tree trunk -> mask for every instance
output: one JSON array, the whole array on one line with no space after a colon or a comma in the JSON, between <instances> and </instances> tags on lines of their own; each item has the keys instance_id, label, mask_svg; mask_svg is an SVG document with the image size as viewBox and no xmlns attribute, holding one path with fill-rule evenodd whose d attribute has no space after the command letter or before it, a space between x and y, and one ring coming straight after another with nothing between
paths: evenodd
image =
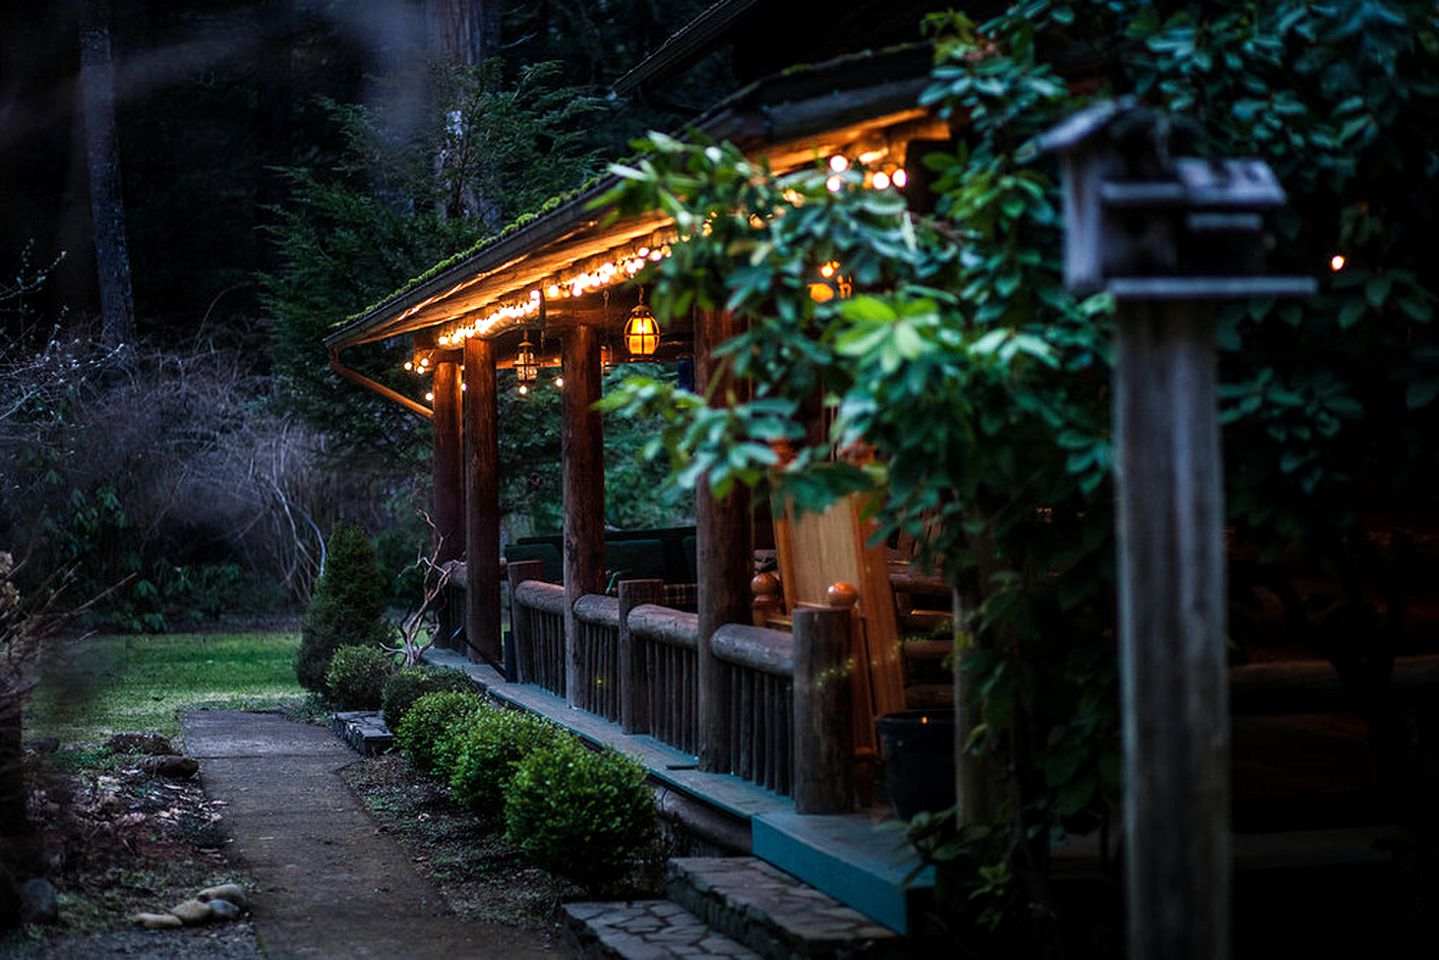
<instances>
[{"instance_id":1,"label":"tree trunk","mask_svg":"<svg viewBox=\"0 0 1439 960\"><path fill-rule=\"evenodd\" d=\"M498 0L427 0L427 22L428 44L432 55L453 63L470 66L478 65L499 53L501 30L500 18L501 6Z\"/></svg>"},{"instance_id":2,"label":"tree trunk","mask_svg":"<svg viewBox=\"0 0 1439 960\"><path fill-rule=\"evenodd\" d=\"M91 205L92 231L102 318L101 341L109 347L118 347L133 340L135 326L129 255L126 238L126 221L121 188L120 161L115 114L115 87L110 34L111 0L82 0L80 26L81 63L80 74Z\"/></svg>"}]
</instances>

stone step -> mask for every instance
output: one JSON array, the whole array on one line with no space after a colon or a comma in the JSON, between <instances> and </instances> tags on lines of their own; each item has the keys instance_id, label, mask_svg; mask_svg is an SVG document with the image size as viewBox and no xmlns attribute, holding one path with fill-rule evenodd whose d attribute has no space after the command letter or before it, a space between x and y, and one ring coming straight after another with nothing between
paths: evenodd
<instances>
[{"instance_id":1,"label":"stone step","mask_svg":"<svg viewBox=\"0 0 1439 960\"><path fill-rule=\"evenodd\" d=\"M385 725L381 711L345 711L335 713L331 722L331 728L335 735L357 752L365 756L374 756L388 751L393 744L393 734Z\"/></svg>"},{"instance_id":2,"label":"stone step","mask_svg":"<svg viewBox=\"0 0 1439 960\"><path fill-rule=\"evenodd\" d=\"M581 956L587 958L624 958L628 960L667 960L671 958L715 957L760 960L759 955L732 939L710 928L698 917L670 900L615 902L573 902L563 906L567 929Z\"/></svg>"},{"instance_id":3,"label":"stone step","mask_svg":"<svg viewBox=\"0 0 1439 960\"><path fill-rule=\"evenodd\" d=\"M894 931L754 856L729 858L678 858L668 861L667 895L716 930L727 935L771 960L793 957L818 958L883 957L896 954L902 942Z\"/></svg>"}]
</instances>

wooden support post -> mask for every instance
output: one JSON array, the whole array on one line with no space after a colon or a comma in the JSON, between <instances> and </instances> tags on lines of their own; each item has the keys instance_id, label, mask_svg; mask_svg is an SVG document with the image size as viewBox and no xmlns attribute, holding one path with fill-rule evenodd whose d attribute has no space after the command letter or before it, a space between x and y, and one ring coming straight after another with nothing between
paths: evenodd
<instances>
[{"instance_id":1,"label":"wooden support post","mask_svg":"<svg viewBox=\"0 0 1439 960\"><path fill-rule=\"evenodd\" d=\"M707 476L700 481L695 494L697 533L698 700L699 768L713 772L733 772L734 760L730 734L728 672L710 648L715 630L728 623L750 623L752 616L750 584L754 571L750 498L748 489L736 486L723 500L716 500L709 489ZM726 404L726 383L714 384L719 365L712 350L739 332L739 324L729 311L705 311L697 316L695 353L697 386L701 392L710 392L714 405Z\"/></svg>"},{"instance_id":2,"label":"wooden support post","mask_svg":"<svg viewBox=\"0 0 1439 960\"><path fill-rule=\"evenodd\" d=\"M524 609L516 600L516 589L520 583L530 580L536 580L542 578L543 562L536 560L510 562L506 565L510 602L510 629L516 654L516 670L507 678L523 683L535 683L534 642Z\"/></svg>"},{"instance_id":3,"label":"wooden support post","mask_svg":"<svg viewBox=\"0 0 1439 960\"><path fill-rule=\"evenodd\" d=\"M466 615L466 651L470 660L499 665L503 658L500 630L500 551L498 401L492 342L476 337L466 339L464 347L463 434L465 457L465 540L467 564Z\"/></svg>"},{"instance_id":4,"label":"wooden support post","mask_svg":"<svg viewBox=\"0 0 1439 960\"><path fill-rule=\"evenodd\" d=\"M575 601L586 594L604 592L604 480L602 418L593 406L601 397L601 373L599 340L595 327L580 324L565 334L562 363L563 389L561 447L563 474L563 566L565 597L565 653L567 702L573 707L582 684L581 652L578 646L579 626L573 610Z\"/></svg>"},{"instance_id":5,"label":"wooden support post","mask_svg":"<svg viewBox=\"0 0 1439 960\"><path fill-rule=\"evenodd\" d=\"M1230 876L1229 795L1229 720L1225 650L1225 563L1222 540L1223 502L1220 442L1216 411L1213 306L1187 301L1122 303L1116 325L1113 400L1118 543L1120 675L1122 693L1130 956L1137 958L1222 958L1227 956Z\"/></svg>"},{"instance_id":6,"label":"wooden support post","mask_svg":"<svg viewBox=\"0 0 1439 960\"><path fill-rule=\"evenodd\" d=\"M629 612L635 607L644 604L662 604L664 596L664 581L655 579L620 581L618 590L619 606L619 675L621 726L625 733L648 733L650 726L647 693L648 677L643 653L634 638L628 622Z\"/></svg>"},{"instance_id":7,"label":"wooden support post","mask_svg":"<svg viewBox=\"0 0 1439 960\"><path fill-rule=\"evenodd\" d=\"M459 363L443 360L436 364L432 380L433 406L433 519L437 536L442 539L437 562L461 559L465 552L463 508L464 483L462 453L462 395ZM454 647L458 632L462 632L462 612L458 610L452 590L447 592L438 609L439 646Z\"/></svg>"},{"instance_id":8,"label":"wooden support post","mask_svg":"<svg viewBox=\"0 0 1439 960\"><path fill-rule=\"evenodd\" d=\"M851 771L854 751L852 720L852 670L851 639L853 628L853 610L848 607L822 607L803 604L793 610L794 661L793 666L793 795L796 813L811 814L849 813L853 808Z\"/></svg>"}]
</instances>

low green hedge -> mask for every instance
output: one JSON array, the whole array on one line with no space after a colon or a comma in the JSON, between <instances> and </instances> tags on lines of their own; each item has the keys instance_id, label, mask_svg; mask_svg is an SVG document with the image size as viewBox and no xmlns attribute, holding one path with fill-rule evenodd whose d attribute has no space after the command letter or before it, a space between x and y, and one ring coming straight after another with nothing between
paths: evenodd
<instances>
[{"instance_id":1,"label":"low green hedge","mask_svg":"<svg viewBox=\"0 0 1439 960\"><path fill-rule=\"evenodd\" d=\"M655 855L658 833L655 799L646 782L646 771L638 761L609 750L596 754L571 737L529 754L518 764L504 792L507 835L534 864L574 880L592 892L619 885L635 865Z\"/></svg>"},{"instance_id":2,"label":"low green hedge","mask_svg":"<svg viewBox=\"0 0 1439 960\"><path fill-rule=\"evenodd\" d=\"M423 695L418 698L393 730L397 747L417 770L428 775L444 774L440 767L441 751L450 735L459 729L468 716L486 708L483 697L477 692L442 691Z\"/></svg>"},{"instance_id":3,"label":"low green hedge","mask_svg":"<svg viewBox=\"0 0 1439 960\"><path fill-rule=\"evenodd\" d=\"M418 699L427 694L438 692L473 692L475 687L463 670L421 665L401 669L388 678L383 687L382 704L384 722L391 731L397 730L404 716Z\"/></svg>"},{"instance_id":4,"label":"low green hedge","mask_svg":"<svg viewBox=\"0 0 1439 960\"><path fill-rule=\"evenodd\" d=\"M487 708L472 715L445 742L441 764L446 770L451 791L458 802L480 816L500 818L502 809L504 788L513 774L516 765L535 751L574 739L573 735L552 723L530 714L510 709Z\"/></svg>"},{"instance_id":5,"label":"low green hedge","mask_svg":"<svg viewBox=\"0 0 1439 960\"><path fill-rule=\"evenodd\" d=\"M325 675L327 693L331 702L340 710L373 710L381 707L383 690L386 681L396 670L394 656L375 646L348 645L339 647L335 652Z\"/></svg>"}]
</instances>

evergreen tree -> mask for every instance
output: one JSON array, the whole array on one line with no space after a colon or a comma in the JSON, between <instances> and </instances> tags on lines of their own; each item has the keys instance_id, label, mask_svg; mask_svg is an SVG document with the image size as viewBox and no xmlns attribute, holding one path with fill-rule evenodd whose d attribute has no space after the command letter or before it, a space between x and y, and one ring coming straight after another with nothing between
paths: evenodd
<instances>
[{"instance_id":1,"label":"evergreen tree","mask_svg":"<svg viewBox=\"0 0 1439 960\"><path fill-rule=\"evenodd\" d=\"M390 628L383 618L385 578L377 563L374 548L362 529L356 525L341 522L336 524L329 541L327 562L303 621L301 642L296 661L296 674L301 685L317 693L325 691L326 672L335 650L344 645L379 645L388 639Z\"/></svg>"}]
</instances>

